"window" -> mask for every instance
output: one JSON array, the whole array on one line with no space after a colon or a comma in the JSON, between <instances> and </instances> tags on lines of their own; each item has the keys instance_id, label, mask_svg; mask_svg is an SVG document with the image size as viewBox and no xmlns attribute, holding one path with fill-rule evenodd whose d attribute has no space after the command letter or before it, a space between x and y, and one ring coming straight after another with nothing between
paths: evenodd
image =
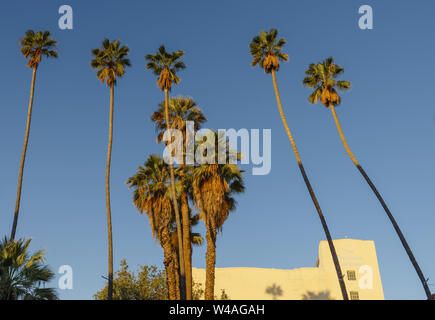
<instances>
[{"instance_id":1,"label":"window","mask_svg":"<svg viewBox=\"0 0 435 320\"><path fill-rule=\"evenodd\" d=\"M353 270L348 270L347 272L347 276L348 280L356 280L356 272Z\"/></svg>"},{"instance_id":2,"label":"window","mask_svg":"<svg viewBox=\"0 0 435 320\"><path fill-rule=\"evenodd\" d=\"M359 293L356 291L351 291L349 292L350 294L350 299L353 300L359 300Z\"/></svg>"}]
</instances>

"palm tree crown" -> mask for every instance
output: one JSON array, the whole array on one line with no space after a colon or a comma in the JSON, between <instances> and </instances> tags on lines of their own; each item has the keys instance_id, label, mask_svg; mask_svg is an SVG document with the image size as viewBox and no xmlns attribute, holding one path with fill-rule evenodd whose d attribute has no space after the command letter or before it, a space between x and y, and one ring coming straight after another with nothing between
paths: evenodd
<instances>
[{"instance_id":1,"label":"palm tree crown","mask_svg":"<svg viewBox=\"0 0 435 320\"><path fill-rule=\"evenodd\" d=\"M179 96L174 98L169 99L168 103L169 129L178 129L183 133L184 143L185 141L186 122L190 121L194 122L194 130L196 131L200 129L202 124L207 121L207 120L195 101L191 98ZM165 116L165 102L160 103L157 111L152 114L151 119L156 125L156 130L158 134L156 141L161 143L165 131L167 127Z\"/></svg>"},{"instance_id":2,"label":"palm tree crown","mask_svg":"<svg viewBox=\"0 0 435 320\"><path fill-rule=\"evenodd\" d=\"M49 31L39 31L35 33L33 30L28 30L25 34L25 36L20 40L21 52L26 58L30 58L26 65L32 68L37 68L41 60L42 56L57 58L58 56L56 45L57 41L51 37Z\"/></svg>"},{"instance_id":3,"label":"palm tree crown","mask_svg":"<svg viewBox=\"0 0 435 320\"><path fill-rule=\"evenodd\" d=\"M250 44L250 52L253 57L253 59L251 64L254 68L257 64L262 68L263 68L265 73L271 73L273 69L273 71L279 71L279 61L288 61L289 59L288 55L282 52L282 48L286 43L286 39L282 38L278 40L278 33L277 29L271 29L269 33L263 30L259 32L259 36L255 36L252 40Z\"/></svg>"},{"instance_id":4,"label":"palm tree crown","mask_svg":"<svg viewBox=\"0 0 435 320\"><path fill-rule=\"evenodd\" d=\"M54 278L54 274L44 263L44 252L41 250L33 254L29 255L28 248L31 240L9 240L5 238L3 241L0 241L0 300L16 300L20 299L29 300L51 300L58 299L55 290L51 288L40 288L41 284L47 283Z\"/></svg>"},{"instance_id":5,"label":"palm tree crown","mask_svg":"<svg viewBox=\"0 0 435 320\"><path fill-rule=\"evenodd\" d=\"M157 85L162 91L171 89L173 83L178 84L180 80L176 73L186 67L184 63L179 60L185 53L181 50L170 53L167 52L164 45L161 45L155 55L147 54L144 59L148 61L146 65L146 70L151 69L154 75L159 76L158 80Z\"/></svg>"},{"instance_id":6,"label":"palm tree crown","mask_svg":"<svg viewBox=\"0 0 435 320\"><path fill-rule=\"evenodd\" d=\"M150 155L145 163L144 167L140 166L138 171L135 175L128 179L129 188L135 188L133 198L133 202L136 207L141 213L145 212L149 218L153 235L156 239L160 239L162 229L169 227L172 220L173 211L169 195L169 167L159 155Z\"/></svg>"},{"instance_id":7,"label":"palm tree crown","mask_svg":"<svg viewBox=\"0 0 435 320\"><path fill-rule=\"evenodd\" d=\"M116 81L117 77L122 77L125 73L125 66L131 66L130 60L126 57L129 53L129 49L126 45L121 46L119 39L112 42L106 38L102 43L101 48L97 48L92 50L92 54L94 55L94 59L91 60L91 67L98 70L97 74L97 78L102 82L106 82L108 86L116 85Z\"/></svg>"},{"instance_id":8,"label":"palm tree crown","mask_svg":"<svg viewBox=\"0 0 435 320\"><path fill-rule=\"evenodd\" d=\"M335 79L344 72L344 69L335 63L333 57L329 57L322 62L315 64L310 64L308 70L305 71L306 76L303 81L304 86L315 89L308 98L309 102L313 104L317 103L319 99L324 106L328 108L330 104L337 105L342 101L335 88L342 91L347 90L351 88L351 83L348 81L340 81Z\"/></svg>"},{"instance_id":9,"label":"palm tree crown","mask_svg":"<svg viewBox=\"0 0 435 320\"><path fill-rule=\"evenodd\" d=\"M209 222L214 230L220 230L231 211L235 210L235 200L232 195L244 192L245 188L242 175L244 171L239 168L237 164L229 164L230 156L235 156L239 161L242 155L231 150L230 151L227 139L222 135L215 133L215 141L210 141L201 142L206 144L211 143L215 143L215 152L212 156L216 158L214 164L205 164L197 166L193 170L192 182L193 196L195 204L200 211L201 218L205 223ZM226 150L225 155L225 164L218 164L220 159L217 150Z\"/></svg>"}]
</instances>

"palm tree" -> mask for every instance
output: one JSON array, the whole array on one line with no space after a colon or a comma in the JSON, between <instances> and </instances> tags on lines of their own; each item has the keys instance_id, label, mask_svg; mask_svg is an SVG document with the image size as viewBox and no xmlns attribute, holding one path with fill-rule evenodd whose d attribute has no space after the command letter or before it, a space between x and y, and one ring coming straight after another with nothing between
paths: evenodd
<instances>
[{"instance_id":1,"label":"palm tree","mask_svg":"<svg viewBox=\"0 0 435 320\"><path fill-rule=\"evenodd\" d=\"M326 221L319 204L316 196L303 166L299 153L292 135L287 123L282 107L276 80L276 73L279 69L280 65L279 61L289 61L289 56L281 51L286 42L284 38L278 39L278 31L272 28L269 33L261 30L259 36L255 36L250 44L250 52L253 57L251 65L254 67L258 65L263 68L265 73L272 73L273 84L279 111L283 123L298 164L300 170L309 193L316 209L326 236L334 264L344 300L348 300L348 296L337 254Z\"/></svg>"},{"instance_id":2,"label":"palm tree","mask_svg":"<svg viewBox=\"0 0 435 320\"><path fill-rule=\"evenodd\" d=\"M192 266L191 262L192 250L191 241L188 195L191 189L191 171L192 167L181 164L177 170L176 174L179 181L181 209L183 233L183 247L185 267L186 285L186 300L192 300ZM186 122L191 120L194 124L194 131L199 130L206 119L201 110L193 99L181 97L169 98L168 107L169 128L173 129L177 129L181 131L183 135L183 156L186 152ZM164 133L168 126L166 122L166 103L161 103L157 111L152 114L151 120L156 123L156 129L158 133L157 142L161 142L163 138Z\"/></svg>"},{"instance_id":3,"label":"palm tree","mask_svg":"<svg viewBox=\"0 0 435 320\"><path fill-rule=\"evenodd\" d=\"M44 264L44 252L41 250L33 254L29 254L28 249L31 239L25 241L21 239L17 241L5 239L0 242L0 300L53 300L57 299L56 291L52 288L45 288L45 284L54 278L55 274Z\"/></svg>"},{"instance_id":4,"label":"palm tree","mask_svg":"<svg viewBox=\"0 0 435 320\"><path fill-rule=\"evenodd\" d=\"M107 220L108 234L108 245L109 249L108 258L108 300L112 300L113 288L113 257L112 234L111 212L110 199L110 170L112 146L113 130L114 95L114 87L116 84L118 77L124 76L126 67L131 65L130 61L127 57L129 53L129 48L126 46L121 46L120 41L116 40L112 42L108 39L106 39L102 42L102 46L91 51L95 58L91 60L91 67L97 70L97 77L102 83L106 82L107 86L110 87L110 105L109 128L109 136L107 157L106 166L106 177L105 181L106 197Z\"/></svg>"},{"instance_id":5,"label":"palm tree","mask_svg":"<svg viewBox=\"0 0 435 320\"><path fill-rule=\"evenodd\" d=\"M37 69L41 61L43 56L50 58L50 57L57 58L58 56L56 45L57 41L52 38L49 31L39 31L35 33L33 30L28 30L20 41L21 49L21 53L28 59L27 66L33 69L31 85L30 97L28 109L27 120L24 143L22 153L19 172L18 185L14 215L13 224L11 234L11 240L14 240L17 227L20 205L23 174L29 136L31 122L36 74Z\"/></svg>"},{"instance_id":6,"label":"palm tree","mask_svg":"<svg viewBox=\"0 0 435 320\"><path fill-rule=\"evenodd\" d=\"M180 80L176 73L186 67L184 63L179 60L184 54L184 52L180 50L172 53L168 53L163 45L161 45L155 55L147 54L144 59L148 61L145 68L152 70L154 75L158 76L157 86L165 93L165 119L167 126L168 133L170 133L169 126L168 104L169 100L168 95L168 91L171 90L173 84L178 84ZM181 287L182 300L186 298L185 290L186 286L185 277L185 267L183 251L182 232L178 206L176 196L173 160L170 154L170 156L171 194L176 220L179 245L179 248Z\"/></svg>"},{"instance_id":7,"label":"palm tree","mask_svg":"<svg viewBox=\"0 0 435 320\"><path fill-rule=\"evenodd\" d=\"M243 193L245 188L243 182L242 172L236 164L229 164L229 158L232 151L228 149L228 141L218 134L217 134L214 141L206 141L202 143L215 144L215 150L226 150L225 155L225 164L218 164L219 155L217 151L214 154L214 163L208 163L200 165L193 169L192 186L195 205L199 209L201 218L204 222L206 230L207 249L206 254L206 269L205 300L214 300L215 269L216 257L216 240L217 232L222 230L223 225L229 215L230 211L235 210L235 201L232 196L237 193ZM237 159L240 159L240 154L237 154Z\"/></svg>"},{"instance_id":8,"label":"palm tree","mask_svg":"<svg viewBox=\"0 0 435 320\"><path fill-rule=\"evenodd\" d=\"M329 57L322 62L315 64L310 64L308 69L305 72L306 76L303 81L304 85L315 90L308 97L309 102L313 104L317 103L319 99L324 106L330 109L333 117L340 137L347 153L351 160L364 178L374 193L381 204L391 222L417 273L423 286L428 299L433 299L426 280L403 234L396 221L379 192L351 151L343 133L339 120L335 111L335 106L340 105L341 99L336 90L337 89L343 91L350 89L351 85L349 81L337 80L337 77L343 73L344 69L335 63L333 57Z\"/></svg>"},{"instance_id":9,"label":"palm tree","mask_svg":"<svg viewBox=\"0 0 435 320\"><path fill-rule=\"evenodd\" d=\"M140 213L145 212L148 217L153 236L158 240L163 249L165 258L164 263L168 278L168 284L169 298L172 300L179 298L177 294L176 275L178 265L178 261L174 261L174 253L175 249L172 243L170 231L173 214L173 209L169 195L169 190L170 174L167 165L159 155L150 155L145 163L143 167L138 167L138 172L133 176L128 179L129 188L134 188L133 203Z\"/></svg>"}]
</instances>

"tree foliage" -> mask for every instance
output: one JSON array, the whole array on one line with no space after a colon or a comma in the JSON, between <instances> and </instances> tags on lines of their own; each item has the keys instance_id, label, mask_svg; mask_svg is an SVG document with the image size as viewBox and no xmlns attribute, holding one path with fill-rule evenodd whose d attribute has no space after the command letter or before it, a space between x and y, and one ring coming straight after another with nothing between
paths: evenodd
<instances>
[{"instance_id":1,"label":"tree foliage","mask_svg":"<svg viewBox=\"0 0 435 320\"><path fill-rule=\"evenodd\" d=\"M310 64L308 68L305 72L306 76L303 81L304 86L314 89L308 98L308 101L313 104L317 103L319 99L324 106L328 108L331 103L335 106L341 104L341 99L335 88L342 91L348 90L352 87L349 81L339 80L335 79L344 72L344 69L335 63L333 57L329 57L323 61L316 64Z\"/></svg>"},{"instance_id":2,"label":"tree foliage","mask_svg":"<svg viewBox=\"0 0 435 320\"><path fill-rule=\"evenodd\" d=\"M21 239L16 241L5 238L0 242L0 300L53 300L57 299L57 294L53 288L45 288L45 284L54 278L54 273L44 263L44 251L40 250L35 253L30 254L28 248L32 239L26 240Z\"/></svg>"},{"instance_id":3,"label":"tree foliage","mask_svg":"<svg viewBox=\"0 0 435 320\"><path fill-rule=\"evenodd\" d=\"M288 61L289 59L288 55L282 52L282 47L286 44L286 40L284 38L278 39L278 33L277 29L272 29L268 32L264 31L265 30L260 31L259 35L253 38L250 44L250 52L253 58L251 64L254 68L257 64L263 69L265 73L270 73L273 71L278 71L280 66L279 61Z\"/></svg>"},{"instance_id":4,"label":"tree foliage","mask_svg":"<svg viewBox=\"0 0 435 320\"><path fill-rule=\"evenodd\" d=\"M25 34L25 36L20 40L21 52L25 57L29 59L27 65L31 68L37 68L43 56L57 58L58 56L56 45L57 41L51 37L49 31L39 31L35 33L33 30L28 30Z\"/></svg>"},{"instance_id":5,"label":"tree foliage","mask_svg":"<svg viewBox=\"0 0 435 320\"><path fill-rule=\"evenodd\" d=\"M168 300L168 291L166 283L166 272L158 269L155 265L147 266L148 265L139 266L139 272L131 271L125 259L120 262L120 269L115 274L113 285L113 300ZM93 297L97 300L107 300L107 292L108 288L106 284L104 288L97 292Z\"/></svg>"},{"instance_id":6,"label":"tree foliage","mask_svg":"<svg viewBox=\"0 0 435 320\"><path fill-rule=\"evenodd\" d=\"M117 77L122 77L125 73L125 66L131 66L130 61L127 57L129 53L129 48L126 46L121 46L120 41L116 40L112 42L107 38L102 42L102 46L91 51L95 58L91 60L91 67L97 70L97 77L102 83L106 82L107 86L116 85Z\"/></svg>"},{"instance_id":7,"label":"tree foliage","mask_svg":"<svg viewBox=\"0 0 435 320\"><path fill-rule=\"evenodd\" d=\"M207 120L202 111L197 105L197 104L192 98L188 97L179 96L177 97L169 98L168 105L169 129L177 129L181 131L183 135L183 142L186 143L186 122L191 120L194 124L193 130L198 131L203 123ZM160 143L163 139L163 136L167 128L165 117L165 105L164 101L159 104L158 109L152 114L151 119L155 124L157 135L156 142Z\"/></svg>"},{"instance_id":8,"label":"tree foliage","mask_svg":"<svg viewBox=\"0 0 435 320\"><path fill-rule=\"evenodd\" d=\"M162 91L171 89L173 83L177 84L180 82L180 78L177 76L177 72L185 68L185 63L179 60L185 53L181 50L170 53L167 52L165 46L161 45L155 55L149 54L145 55L145 60L148 61L146 65L146 70L152 70L154 75L158 76L158 80L157 85Z\"/></svg>"}]
</instances>

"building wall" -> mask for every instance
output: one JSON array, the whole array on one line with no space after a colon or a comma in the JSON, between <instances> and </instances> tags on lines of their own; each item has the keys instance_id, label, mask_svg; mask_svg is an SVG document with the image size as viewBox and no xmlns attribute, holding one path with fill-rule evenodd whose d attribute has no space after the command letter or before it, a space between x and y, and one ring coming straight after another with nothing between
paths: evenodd
<instances>
[{"instance_id":1,"label":"building wall","mask_svg":"<svg viewBox=\"0 0 435 320\"><path fill-rule=\"evenodd\" d=\"M321 241L319 245L319 252L315 267L284 270L280 269L251 268L245 267L223 268L216 268L215 295L219 297L223 288L231 300L242 299L254 300L265 299L300 300L305 299L314 300L343 299L327 241ZM351 239L334 240L334 245L336 249L348 292L357 293L360 300L376 300L384 298L374 242L370 241ZM193 278L195 283L201 283L203 289L205 282L205 269L193 268ZM348 280L347 271L355 272L355 280Z\"/></svg>"}]
</instances>

